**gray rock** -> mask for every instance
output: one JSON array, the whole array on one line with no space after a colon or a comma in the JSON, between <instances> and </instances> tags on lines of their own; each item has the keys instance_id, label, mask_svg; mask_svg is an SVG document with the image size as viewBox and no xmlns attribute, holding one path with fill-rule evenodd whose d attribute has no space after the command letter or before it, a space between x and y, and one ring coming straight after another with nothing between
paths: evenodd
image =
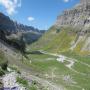
<instances>
[{"instance_id":1,"label":"gray rock","mask_svg":"<svg viewBox=\"0 0 90 90\"><path fill-rule=\"evenodd\" d=\"M57 21L56 21L55 25L60 27L63 26L68 26L69 25L75 27L84 27L86 23L87 24L90 23L90 2L89 4L90 1L88 0L81 0L80 3L74 6L73 9L69 9L64 11L62 15L60 15L57 17Z\"/></svg>"},{"instance_id":2,"label":"gray rock","mask_svg":"<svg viewBox=\"0 0 90 90\"><path fill-rule=\"evenodd\" d=\"M71 9L65 10L62 14L61 16L60 14L57 18L55 25L57 27L64 27L69 26L74 28L76 28L72 30L77 30L76 33L77 37L78 36L75 41L74 39L71 43L73 42L73 45L71 45L70 49L73 50L77 47L78 44L83 43L80 48L81 48L81 52L86 51L86 52L90 52L90 0L81 0L79 1L81 2L76 5Z\"/></svg>"}]
</instances>

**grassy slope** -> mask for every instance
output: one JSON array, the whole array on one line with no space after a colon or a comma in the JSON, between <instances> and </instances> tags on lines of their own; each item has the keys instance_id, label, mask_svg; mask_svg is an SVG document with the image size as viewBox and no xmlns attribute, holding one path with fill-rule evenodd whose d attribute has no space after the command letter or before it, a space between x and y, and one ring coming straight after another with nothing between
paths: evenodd
<instances>
[{"instance_id":1,"label":"grassy slope","mask_svg":"<svg viewBox=\"0 0 90 90\"><path fill-rule=\"evenodd\" d=\"M0 76L4 75L5 73L5 66L7 63L7 59L5 57L3 52L1 50L0 52ZM1 86L1 82L0 84Z\"/></svg>"},{"instance_id":2,"label":"grassy slope","mask_svg":"<svg viewBox=\"0 0 90 90\"><path fill-rule=\"evenodd\" d=\"M43 50L51 52L56 53L66 52L69 51L70 47L71 47L71 43L74 41L75 42L77 42L78 38L79 38L77 33L75 32L79 30L75 29L74 29L70 27L60 28L58 28L54 26L50 28L39 40L28 47L30 50ZM87 34L80 40L82 41L79 41L77 45L73 50L73 52L83 55L87 55L90 54L90 52L86 50L87 51L82 51L82 49L85 43L86 43L86 39L88 38L88 34Z\"/></svg>"},{"instance_id":3,"label":"grassy slope","mask_svg":"<svg viewBox=\"0 0 90 90\"><path fill-rule=\"evenodd\" d=\"M87 39L90 35L89 33L83 36L85 37L83 38L82 39L77 45L74 49L74 52L77 53L81 54L82 55L86 55L90 54L90 53L89 49L88 51L86 50L82 50L83 47L86 42ZM88 46L87 47L88 49Z\"/></svg>"},{"instance_id":4,"label":"grassy slope","mask_svg":"<svg viewBox=\"0 0 90 90\"><path fill-rule=\"evenodd\" d=\"M35 50L39 49L40 50L41 49L46 51L50 51L55 53L64 52L62 51L66 51L70 48L70 44L74 39L75 41L76 35L73 31L72 33L72 29L68 27L69 28L63 28L57 29L57 28L53 26L53 27L50 28L44 35L45 36L43 36L39 39L40 40L36 42L30 46L30 49Z\"/></svg>"},{"instance_id":5,"label":"grassy slope","mask_svg":"<svg viewBox=\"0 0 90 90\"><path fill-rule=\"evenodd\" d=\"M82 90L82 88L85 88L85 90L89 90L90 88L89 84L90 82L90 76L89 78L90 71L89 73L90 67L88 67L78 62L74 64L74 66L72 68L80 73L77 73L71 70L65 66L68 62L66 63L67 62L62 63L57 61L56 58L58 58L53 56L40 54L41 55L33 54L35 55L31 54L33 55L29 55L31 62L30 64L29 61L25 61L24 63L31 68L32 68L32 70L36 72L38 76L39 77L49 80L52 82L53 82L59 85L62 85L68 89L66 90ZM83 59L83 57L77 56L71 56L73 57L71 58L75 58L79 61L81 61L85 63L89 64L90 62L89 63L90 58L87 57L88 59L87 58L86 63L85 60L86 57L84 57L84 60ZM78 83L73 84L75 83L69 83L68 79L66 82L63 78L65 77L63 76L68 76L66 75L70 75L71 79L76 82ZM68 53L64 55L71 57ZM86 74L84 75L80 74L82 73ZM54 76L52 76L52 71L53 73Z\"/></svg>"},{"instance_id":6,"label":"grassy slope","mask_svg":"<svg viewBox=\"0 0 90 90\"><path fill-rule=\"evenodd\" d=\"M0 66L7 61L5 57L3 52L1 50L0 52Z\"/></svg>"}]
</instances>

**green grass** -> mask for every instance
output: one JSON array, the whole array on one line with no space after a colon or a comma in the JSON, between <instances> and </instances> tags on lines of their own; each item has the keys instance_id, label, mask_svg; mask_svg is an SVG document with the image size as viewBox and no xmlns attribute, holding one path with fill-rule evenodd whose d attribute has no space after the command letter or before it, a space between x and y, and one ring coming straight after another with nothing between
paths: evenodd
<instances>
[{"instance_id":1,"label":"green grass","mask_svg":"<svg viewBox=\"0 0 90 90\"><path fill-rule=\"evenodd\" d=\"M17 77L17 82L22 85L28 90L37 90L37 86L38 86L36 82L37 81L31 81L33 82L29 85L28 81L21 77Z\"/></svg>"},{"instance_id":2,"label":"green grass","mask_svg":"<svg viewBox=\"0 0 90 90\"><path fill-rule=\"evenodd\" d=\"M65 53L61 53L64 54L66 56L77 59L80 62L76 62L74 66L73 65L73 69L74 69L79 72L81 72L79 73L78 73L75 72L67 68L65 65L69 63L67 61L63 63L59 62L56 59L58 58L50 55L38 54L30 54L28 55L29 59L28 60L24 60L23 64L21 60L20 62L18 59L13 61L12 63L16 64L19 67L17 68L21 67L19 68L23 69L27 71L30 71L30 73L35 75L41 78L43 78L52 82L56 83L57 85L61 85L65 87L66 88L68 89L66 90L82 90L82 88L85 88L85 90L90 90L90 84L89 86L90 82L90 71L89 73L90 68L80 63L81 62L83 62L90 65L90 57L88 56L83 56L77 55L77 54L70 51ZM68 76L66 75L70 75L71 78L72 76L72 80L78 83L74 84L72 83L68 84L68 81L65 81L63 80L64 76ZM32 88L29 90L37 90L37 88L34 84L34 87L33 85L29 88ZM52 77L52 71L54 75L55 75L53 79ZM84 75L81 74L80 73L84 73L86 74ZM30 62L31 60L31 64ZM42 90L44 90L43 88Z\"/></svg>"},{"instance_id":3,"label":"green grass","mask_svg":"<svg viewBox=\"0 0 90 90\"><path fill-rule=\"evenodd\" d=\"M59 32L57 34L57 28L54 26L50 28L38 41L29 46L28 45L28 49L33 50L40 50L41 49L42 50L54 52L58 53L60 51L67 51L70 47L70 41L71 43L74 39L75 41L76 35L76 34L73 30L72 32L72 28L68 27L69 28L59 28Z\"/></svg>"},{"instance_id":4,"label":"green grass","mask_svg":"<svg viewBox=\"0 0 90 90\"><path fill-rule=\"evenodd\" d=\"M65 52L61 53L64 54L64 55L78 60L78 61L85 62L85 63L90 65L90 56L88 55L83 55L83 56L74 52L70 51Z\"/></svg>"},{"instance_id":5,"label":"green grass","mask_svg":"<svg viewBox=\"0 0 90 90\"><path fill-rule=\"evenodd\" d=\"M0 76L3 76L5 74L4 70L0 69Z\"/></svg>"},{"instance_id":6,"label":"green grass","mask_svg":"<svg viewBox=\"0 0 90 90\"><path fill-rule=\"evenodd\" d=\"M69 63L67 61L64 63L63 64L57 61L56 60L57 57L42 54L38 55L37 54L35 55L32 54L30 55L29 56L32 63L28 63L30 62L28 61L23 62L30 67L30 69L31 67L34 72L38 74L38 77L46 79L51 81L52 82L56 83L58 85L62 85L68 89L66 90L82 90L82 88L85 88L85 90L90 90L90 85L89 87L90 80L90 76L89 78L90 71L89 73L90 68L80 63L80 62L75 63L74 67L73 65L73 69L74 69L78 72L80 73L78 73L77 73L71 70L64 66ZM66 56L72 57L77 59L77 60L80 61L84 62L84 63L87 63L90 65L88 62L89 62L90 58L87 59L89 60L86 60L86 62L85 61L85 60L84 61L82 61L83 57L81 58L82 57L75 55L77 56L73 56L76 54L72 53L74 54L67 53L67 55L64 53ZM73 81L78 82L75 84L72 83L68 84L69 83L65 81L64 82L63 77L67 75L70 75L72 77ZM52 80L52 72L53 72L55 76ZM82 73L83 73L86 75L79 74ZM86 58L84 56L84 59ZM78 60L80 59L78 58L82 59L80 60ZM48 76L45 75L47 74Z\"/></svg>"},{"instance_id":7,"label":"green grass","mask_svg":"<svg viewBox=\"0 0 90 90\"><path fill-rule=\"evenodd\" d=\"M0 76L3 76L5 73L7 66L7 59L5 57L3 52L1 50L0 53Z\"/></svg>"},{"instance_id":8,"label":"green grass","mask_svg":"<svg viewBox=\"0 0 90 90\"><path fill-rule=\"evenodd\" d=\"M18 83L24 85L22 86L28 87L28 81L23 78L19 77L17 77L17 81Z\"/></svg>"},{"instance_id":9,"label":"green grass","mask_svg":"<svg viewBox=\"0 0 90 90\"><path fill-rule=\"evenodd\" d=\"M0 53L0 64L1 66L3 62L4 63L6 60L6 59L3 52L1 50Z\"/></svg>"},{"instance_id":10,"label":"green grass","mask_svg":"<svg viewBox=\"0 0 90 90\"><path fill-rule=\"evenodd\" d=\"M78 38L77 34L76 33L77 30L74 29L69 27L63 28L57 28L54 26L50 28L38 41L27 47L27 49L32 51L37 50L42 50L47 51L52 53L56 53L65 55L65 56L73 58L77 60L77 63L76 61L73 67L72 67L75 71L70 70L70 69L65 66L66 65L70 62L66 61L63 64L57 61L56 60L57 57L53 57L48 55L31 55L29 56L32 63L28 63L28 61L25 61L25 64L29 66L29 67L33 69L33 71L37 72L39 76L43 78L51 81L59 85L62 85L68 89L66 90L82 90L84 88L86 90L90 90L90 67L89 67L86 65L85 64L87 64L90 65L90 56L87 56L90 52L83 51L83 53L81 50L85 42L87 37L86 36L85 40L80 41L74 49L74 51L70 51L71 44L74 40L76 42ZM73 81L77 82L76 84L72 83L68 84L69 83L65 81L64 82L63 77L66 76L69 75L71 76ZM52 71L55 69L54 73L55 75L55 76L52 80ZM51 58L51 60L48 60L48 58ZM48 75L48 77L44 76L47 75ZM82 63L86 63L84 64Z\"/></svg>"},{"instance_id":11,"label":"green grass","mask_svg":"<svg viewBox=\"0 0 90 90\"><path fill-rule=\"evenodd\" d=\"M34 85L33 85L28 89L31 90L37 90L37 87Z\"/></svg>"},{"instance_id":12,"label":"green grass","mask_svg":"<svg viewBox=\"0 0 90 90\"><path fill-rule=\"evenodd\" d=\"M52 26L39 40L34 43L30 44L32 45L26 46L29 48L26 48L32 51L35 50L43 50L55 53L67 52L69 49L70 51L70 49L74 43L75 41L76 43L79 38L79 35L76 33L80 30L76 28L77 29L70 27L63 27L59 28L61 27L58 28L54 26ZM87 35L83 36L83 38L81 39L73 50L75 52L78 54L85 55L89 55L90 53L87 49L86 50L82 50L82 47L83 49L85 42L86 44L86 41L89 36L89 34L85 34ZM87 48L89 46L85 47Z\"/></svg>"},{"instance_id":13,"label":"green grass","mask_svg":"<svg viewBox=\"0 0 90 90\"><path fill-rule=\"evenodd\" d=\"M90 68L90 67L89 67L77 62L77 64L76 62L73 68L79 72L87 74L87 75L90 74L90 70L89 72Z\"/></svg>"}]
</instances>

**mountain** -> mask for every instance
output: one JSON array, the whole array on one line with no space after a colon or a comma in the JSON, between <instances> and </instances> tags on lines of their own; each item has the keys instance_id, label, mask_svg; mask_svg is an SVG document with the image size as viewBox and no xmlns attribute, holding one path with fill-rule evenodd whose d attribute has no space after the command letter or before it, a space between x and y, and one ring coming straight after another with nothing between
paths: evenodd
<instances>
[{"instance_id":1,"label":"mountain","mask_svg":"<svg viewBox=\"0 0 90 90\"><path fill-rule=\"evenodd\" d=\"M46 31L44 30L40 30L31 26L29 26L18 23L17 22L12 20L7 16L2 13L0 13L0 33L3 32L10 40L12 36L14 39L16 37L20 37L23 33L25 41L25 42L29 43L33 43L31 42L35 41L42 36L42 34Z\"/></svg>"},{"instance_id":2,"label":"mountain","mask_svg":"<svg viewBox=\"0 0 90 90\"><path fill-rule=\"evenodd\" d=\"M12 20L7 16L0 12L0 29L6 30L7 31L11 33L22 32L31 31L29 32L34 32L43 33L44 31L45 30L40 30L31 26L29 26L18 23L17 22Z\"/></svg>"},{"instance_id":3,"label":"mountain","mask_svg":"<svg viewBox=\"0 0 90 90\"><path fill-rule=\"evenodd\" d=\"M81 0L79 1L81 2L76 5L71 9L66 10L62 13L63 14L58 16L56 21L54 25L41 37L38 41L31 45L32 50L37 50L39 47L39 50L43 50L48 51L55 52L57 53L70 51L84 55L86 55L90 54L90 1L88 0Z\"/></svg>"},{"instance_id":4,"label":"mountain","mask_svg":"<svg viewBox=\"0 0 90 90\"><path fill-rule=\"evenodd\" d=\"M0 79L0 87L6 87L14 89L16 88L19 89L16 86L17 82L21 87L23 86L28 90L90 90L90 55L89 57L90 51L90 43L89 24L90 26L89 17L89 4L90 6L89 0L81 0L79 4L78 4L72 9L64 11L64 13L63 14L58 16L56 21L54 25L46 32L42 31L44 34L34 28L30 29L31 25L29 29L26 28L29 27L18 23L17 24L8 17L2 14L1 24L0 28L0 76L4 75L4 77L2 77L2 82ZM35 36L38 40L30 45L26 45L23 41L30 43L26 41L34 42ZM13 71L19 73L17 78L15 77L17 76L12 73ZM10 41L14 43L8 42L12 45L8 45L5 40ZM16 49L16 46L19 50L19 51L10 46L13 45ZM41 35L40 38L36 37L36 33L38 36ZM20 52L21 49L21 54Z\"/></svg>"}]
</instances>

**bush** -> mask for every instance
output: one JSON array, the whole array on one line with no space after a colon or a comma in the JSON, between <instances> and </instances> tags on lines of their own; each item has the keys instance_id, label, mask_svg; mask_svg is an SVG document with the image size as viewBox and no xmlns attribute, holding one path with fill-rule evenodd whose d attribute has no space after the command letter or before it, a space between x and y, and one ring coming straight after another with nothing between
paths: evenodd
<instances>
[{"instance_id":1,"label":"bush","mask_svg":"<svg viewBox=\"0 0 90 90\"><path fill-rule=\"evenodd\" d=\"M23 78L17 77L17 81L18 83L24 85L22 86L28 87L28 81Z\"/></svg>"},{"instance_id":2,"label":"bush","mask_svg":"<svg viewBox=\"0 0 90 90\"><path fill-rule=\"evenodd\" d=\"M7 60L5 63L4 61L1 65L1 67L3 70L7 70L8 62Z\"/></svg>"},{"instance_id":3,"label":"bush","mask_svg":"<svg viewBox=\"0 0 90 90\"><path fill-rule=\"evenodd\" d=\"M37 88L33 85L28 89L33 90L37 90Z\"/></svg>"},{"instance_id":4,"label":"bush","mask_svg":"<svg viewBox=\"0 0 90 90\"><path fill-rule=\"evenodd\" d=\"M1 50L0 52L0 65L3 70L7 70L8 62L5 57L3 52Z\"/></svg>"},{"instance_id":5,"label":"bush","mask_svg":"<svg viewBox=\"0 0 90 90\"><path fill-rule=\"evenodd\" d=\"M19 74L21 74L20 70L19 69L16 65L12 65L14 66L9 66L10 69L11 67L11 69Z\"/></svg>"},{"instance_id":6,"label":"bush","mask_svg":"<svg viewBox=\"0 0 90 90\"><path fill-rule=\"evenodd\" d=\"M0 76L3 76L5 73L1 68L0 71Z\"/></svg>"}]
</instances>

